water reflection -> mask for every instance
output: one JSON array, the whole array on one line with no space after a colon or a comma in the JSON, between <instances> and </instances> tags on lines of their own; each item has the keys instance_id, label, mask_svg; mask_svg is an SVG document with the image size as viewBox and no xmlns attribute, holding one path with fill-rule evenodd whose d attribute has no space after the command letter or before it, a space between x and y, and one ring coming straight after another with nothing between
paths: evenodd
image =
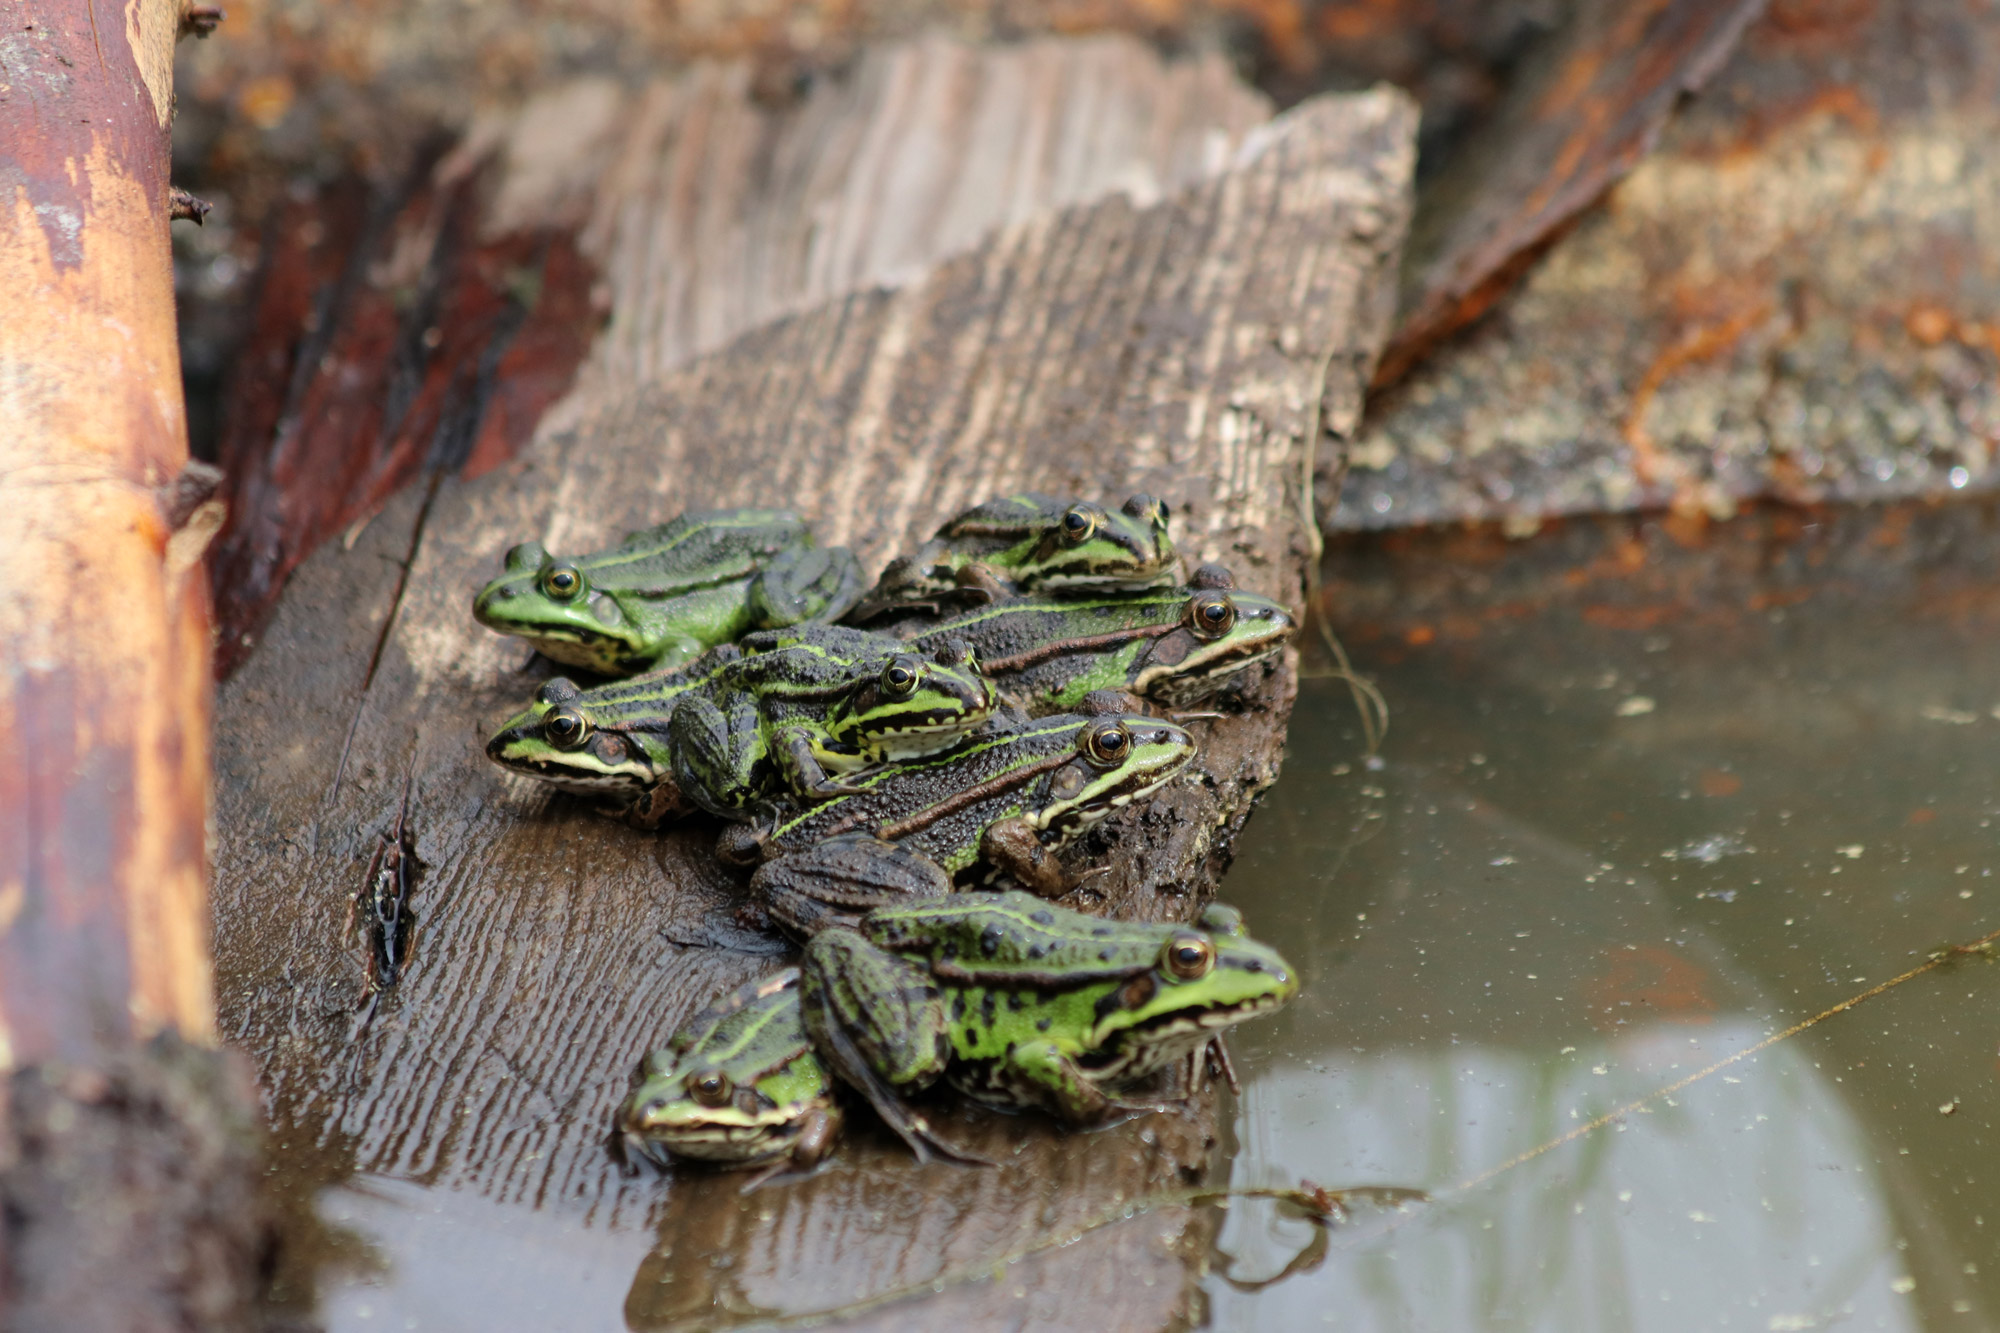
<instances>
[{"instance_id":1,"label":"water reflection","mask_svg":"<svg viewBox=\"0 0 2000 1333\"><path fill-rule=\"evenodd\" d=\"M1301 697L1285 778L1260 816L1227 892L1255 924L1283 920L1313 961L1304 1000L1239 1044L1249 1083L1237 1116L1234 1184L1417 1185L1437 1196L1428 1208L1344 1229L1311 1271L1258 1291L1241 1287L1283 1270L1310 1238L1309 1226L1256 1203L1233 1208L1208 1290L1216 1326L1417 1329L1962 1328L1991 1326L2000 1253L1984 1211L2000 1176L1992 1151L2000 976L1978 962L1935 972L1536 1157L1523 1155L1915 964L1936 946L1993 929L1991 824L2000 775L1989 656L2000 608L1989 514L1949 511L1760 517L1689 542L1648 523L1577 525L1524 547L1458 536L1380 544L1340 567L1348 638L1395 708L1394 731L1378 771L1340 764L1356 752L1345 692L1322 680Z\"/></svg>"}]
</instances>

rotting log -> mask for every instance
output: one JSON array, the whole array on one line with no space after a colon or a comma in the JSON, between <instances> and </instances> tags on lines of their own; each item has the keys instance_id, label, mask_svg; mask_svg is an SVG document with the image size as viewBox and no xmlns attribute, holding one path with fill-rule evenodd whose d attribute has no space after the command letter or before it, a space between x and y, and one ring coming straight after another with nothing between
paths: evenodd
<instances>
[{"instance_id":1,"label":"rotting log","mask_svg":"<svg viewBox=\"0 0 2000 1333\"><path fill-rule=\"evenodd\" d=\"M1980 148L2000 132L1990 72L2000 65L2000 14L1970 0L1920 0L1898 6L1780 4L1747 31L1735 54L1661 136L1658 149L1549 251L1493 320L1465 332L1372 404L1333 527L1370 528L1470 520L1512 521L1517 532L1546 516L1671 506L1694 525L1760 498L1806 503L1982 493L2000 488L2000 321L2000 224L1988 202L2000 188L2000 167Z\"/></svg>"},{"instance_id":2,"label":"rotting log","mask_svg":"<svg viewBox=\"0 0 2000 1333\"><path fill-rule=\"evenodd\" d=\"M170 0L146 0L106 11L79 0L30 0L12 7L0 54L0 184L13 220L0 238L0 496L8 534L0 546L0 830L0 1306L7 1328L227 1328L246 1319L252 1279L254 1142L241 1074L213 1050L205 833L209 775L208 607L199 554L217 519L202 469L188 469L169 256L171 57L182 9Z\"/></svg>"},{"instance_id":3,"label":"rotting log","mask_svg":"<svg viewBox=\"0 0 2000 1333\"><path fill-rule=\"evenodd\" d=\"M1246 587L1300 601L1308 546L1297 494L1323 393L1334 426L1350 429L1386 322L1413 158L1414 108L1396 92L1313 101L1249 136L1227 169L1145 206L1117 196L1019 221L901 288L854 293L756 329L635 391L573 405L575 423L489 475L400 494L350 543L324 547L300 566L255 654L223 688L218 713L218 988L225 1032L257 1053L283 1138L328 1149L290 1161L295 1197L355 1171L486 1201L516 1234L555 1217L658 1236L624 1307L638 1327L721 1310L802 1311L918 1286L912 1319L1036 1320L1059 1287L1062 1325L1159 1326L1187 1314L1207 1220L1171 1209L1009 1268L1010 1282L928 1297L929 1286L1081 1225L1128 1197L1205 1172L1213 1138L1212 1106L1079 1137L1039 1120L956 1113L947 1128L1010 1164L990 1173L917 1166L862 1125L814 1180L740 1199L727 1176L621 1177L604 1141L637 1058L713 992L776 965L782 946L732 925L743 881L713 861L709 826L642 834L497 771L481 755L482 737L549 672L523 647L472 624L466 599L518 539L584 549L692 506L785 501L876 567L967 503L1021 486L1113 498L1148 489L1174 505L1174 535L1191 559L1225 560ZM1194 722L1207 748L1196 774L1096 835L1119 846L1118 872L1093 882L1101 909L1141 918L1186 918L1210 891L1257 793L1276 776L1296 669L1289 660L1245 688L1225 724ZM365 1005L366 972L347 932L348 907L382 835L398 819L408 781L417 941L399 987ZM422 1270L422 1239L405 1231L398 1269Z\"/></svg>"}]
</instances>

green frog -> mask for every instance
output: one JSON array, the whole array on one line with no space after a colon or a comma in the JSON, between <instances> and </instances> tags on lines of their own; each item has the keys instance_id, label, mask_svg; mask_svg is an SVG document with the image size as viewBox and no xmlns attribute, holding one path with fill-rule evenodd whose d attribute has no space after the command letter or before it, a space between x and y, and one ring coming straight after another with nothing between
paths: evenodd
<instances>
[{"instance_id":1,"label":"green frog","mask_svg":"<svg viewBox=\"0 0 2000 1333\"><path fill-rule=\"evenodd\" d=\"M802 622L836 620L852 606L862 590L859 564L846 548L819 548L799 516L778 510L741 509L689 513L658 527L629 533L617 547L578 558L556 558L536 542L514 546L505 557L506 572L477 594L473 616L492 629L526 638L551 660L612 676L686 666L708 649L754 630Z\"/></svg>"},{"instance_id":2,"label":"green frog","mask_svg":"<svg viewBox=\"0 0 2000 1333\"><path fill-rule=\"evenodd\" d=\"M585 689L563 676L544 681L530 707L508 720L486 744L487 757L509 771L547 783L559 789L599 799L601 807L647 827L685 809L673 780L673 752L666 734L677 702L719 665L712 656L696 668L680 672L656 673ZM716 650L726 658L735 649Z\"/></svg>"},{"instance_id":3,"label":"green frog","mask_svg":"<svg viewBox=\"0 0 2000 1333\"><path fill-rule=\"evenodd\" d=\"M894 764L850 780L850 790L811 808L782 814L770 826L727 830L717 849L725 859L746 862L811 857L817 845L845 834L861 833L910 847L956 878L971 879L983 867L986 883L1010 880L1049 897L1061 896L1076 885L1055 855L1060 846L1113 811L1149 794L1179 774L1195 756L1195 742L1184 728L1160 718L1117 712L1117 697L1100 695L1083 701L1090 711L1031 719L1004 709L981 731L940 755Z\"/></svg>"},{"instance_id":4,"label":"green frog","mask_svg":"<svg viewBox=\"0 0 2000 1333\"><path fill-rule=\"evenodd\" d=\"M1135 493L1116 514L1088 501L1066 501L1033 492L985 502L949 521L915 553L894 560L850 615L857 623L953 594L986 600L1028 591L1106 591L1171 585L1177 581L1178 561L1168 533L1169 506L1154 497Z\"/></svg>"},{"instance_id":5,"label":"green frog","mask_svg":"<svg viewBox=\"0 0 2000 1333\"><path fill-rule=\"evenodd\" d=\"M814 802L852 789L843 776L890 761L921 757L943 750L986 721L997 704L996 693L966 644L939 637L923 653L892 637L849 628L814 625L750 635L741 644L744 656L723 666L678 700L669 728L675 776L683 795L716 814L743 818L772 787Z\"/></svg>"},{"instance_id":6,"label":"green frog","mask_svg":"<svg viewBox=\"0 0 2000 1333\"><path fill-rule=\"evenodd\" d=\"M1199 1065L1223 1029L1286 1004L1299 991L1298 975L1275 950L1248 937L1233 911L1210 909L1196 926L1115 922L1061 909L1024 893L972 893L872 911L853 929L823 929L805 945L800 990L805 1027L821 1057L841 1079L863 1093L921 1160L932 1150L961 1158L905 1100L942 1079L974 1099L1003 1106L1039 1106L1074 1124L1093 1124L1119 1112L1160 1106L1121 1097L1156 1074L1177 1066L1189 1071L1184 1095L1193 1092Z\"/></svg>"},{"instance_id":7,"label":"green frog","mask_svg":"<svg viewBox=\"0 0 2000 1333\"><path fill-rule=\"evenodd\" d=\"M909 641L920 649L952 640L970 645L1009 703L1031 711L1066 711L1092 691L1123 689L1177 709L1214 693L1237 673L1280 652L1296 624L1281 603L1234 589L1232 575L1220 566L1203 565L1186 587L1069 597L1038 595L1002 600L923 630Z\"/></svg>"},{"instance_id":8,"label":"green frog","mask_svg":"<svg viewBox=\"0 0 2000 1333\"><path fill-rule=\"evenodd\" d=\"M747 1189L786 1168L811 1168L832 1148L842 1123L833 1080L813 1050L802 1025L798 968L789 968L726 993L683 1025L664 1048L650 1054L642 1066L642 1081L619 1110L618 1122L628 1154L659 1162L659 1153L739 1167L769 1166Z\"/></svg>"},{"instance_id":9,"label":"green frog","mask_svg":"<svg viewBox=\"0 0 2000 1333\"><path fill-rule=\"evenodd\" d=\"M995 706L995 693L964 645L944 642L924 653L895 638L839 627L815 625L750 635L739 645L723 645L682 671L651 673L585 690L561 676L543 684L532 707L508 721L486 746L489 757L510 770L573 791L602 797L640 823L654 822L690 802L720 814L742 818L773 785L810 799L830 795L842 787L833 774L944 748L984 721Z\"/></svg>"}]
</instances>

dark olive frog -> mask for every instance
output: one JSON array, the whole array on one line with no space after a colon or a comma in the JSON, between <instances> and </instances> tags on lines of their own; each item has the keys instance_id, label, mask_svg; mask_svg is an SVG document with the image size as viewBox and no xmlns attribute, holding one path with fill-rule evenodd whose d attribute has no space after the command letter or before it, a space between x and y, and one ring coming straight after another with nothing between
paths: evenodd
<instances>
[{"instance_id":1,"label":"dark olive frog","mask_svg":"<svg viewBox=\"0 0 2000 1333\"><path fill-rule=\"evenodd\" d=\"M987 501L945 524L916 552L893 561L852 613L863 622L913 603L933 602L944 595L965 594L988 600L1027 591L1100 591L1170 585L1176 581L1178 562L1167 530L1169 513L1165 503L1147 495L1134 495L1115 513L1089 501L1065 501L1034 492Z\"/></svg>"},{"instance_id":2,"label":"dark olive frog","mask_svg":"<svg viewBox=\"0 0 2000 1333\"><path fill-rule=\"evenodd\" d=\"M642 676L585 690L560 677L545 684L532 707L509 721L487 746L489 756L507 768L572 790L611 795L633 803L671 783L677 796L723 815L745 815L758 800L784 791L814 799L842 789L834 775L946 747L987 718L995 703L993 691L962 644L924 650L887 636L839 627L812 625L748 636L741 645L717 649L688 670Z\"/></svg>"},{"instance_id":3,"label":"dark olive frog","mask_svg":"<svg viewBox=\"0 0 2000 1333\"><path fill-rule=\"evenodd\" d=\"M620 1108L618 1122L628 1154L658 1161L660 1153L730 1166L812 1167L832 1148L842 1122L832 1078L814 1052L802 1025L797 968L790 968L729 991L687 1021L662 1049L646 1057L642 1081Z\"/></svg>"},{"instance_id":4,"label":"dark olive frog","mask_svg":"<svg viewBox=\"0 0 2000 1333\"><path fill-rule=\"evenodd\" d=\"M1227 569L1203 565L1190 586L1109 594L1013 597L952 618L914 635L910 641L921 648L952 640L969 644L1008 702L1031 711L1067 710L1096 690L1125 690L1173 707L1184 707L1215 692L1241 671L1280 652L1295 628L1290 614L1276 601L1235 589Z\"/></svg>"},{"instance_id":5,"label":"dark olive frog","mask_svg":"<svg viewBox=\"0 0 2000 1333\"><path fill-rule=\"evenodd\" d=\"M844 834L861 833L908 846L958 878L970 878L982 867L986 881L1012 881L1053 897L1073 886L1054 854L1064 843L1106 815L1156 790L1184 770L1196 751L1187 731L1172 722L1137 714L1095 713L1055 715L1031 721L1016 713L999 713L986 730L935 757L889 765L851 780L852 790L810 808L782 815L768 827L732 829L720 848L730 860L811 857L816 846Z\"/></svg>"}]
</instances>

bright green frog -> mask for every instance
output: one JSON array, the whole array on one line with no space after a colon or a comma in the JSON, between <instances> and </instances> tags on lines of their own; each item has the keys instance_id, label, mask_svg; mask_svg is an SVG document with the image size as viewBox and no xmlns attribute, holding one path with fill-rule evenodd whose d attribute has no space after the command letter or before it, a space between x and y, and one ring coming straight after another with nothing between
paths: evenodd
<instances>
[{"instance_id":1,"label":"bright green frog","mask_svg":"<svg viewBox=\"0 0 2000 1333\"><path fill-rule=\"evenodd\" d=\"M1278 653L1293 633L1294 622L1282 604L1235 589L1227 569L1204 564L1188 587L1065 597L1042 595L1006 599L927 628L909 641L922 649L951 640L969 644L1008 702L1031 711L1067 710L1092 691L1124 689L1173 707L1184 707L1213 693L1241 671Z\"/></svg>"},{"instance_id":2,"label":"bright green frog","mask_svg":"<svg viewBox=\"0 0 2000 1333\"><path fill-rule=\"evenodd\" d=\"M849 791L808 809L784 814L770 827L727 830L718 849L727 860L780 862L759 872L765 881L811 863L815 847L844 834L865 834L903 845L937 863L946 874L968 879L982 865L988 880L1013 880L1047 896L1060 896L1074 885L1054 854L1064 843L1109 814L1159 788L1182 771L1196 754L1193 738L1177 724L1147 716L1109 711L1056 715L1031 721L1012 711L997 714L986 729L939 756L894 764L851 780ZM1091 708L1115 709L1115 702L1100 697L1085 701Z\"/></svg>"},{"instance_id":3,"label":"bright green frog","mask_svg":"<svg viewBox=\"0 0 2000 1333\"><path fill-rule=\"evenodd\" d=\"M1108 921L1061 909L1023 893L963 893L942 900L874 910L853 929L823 929L806 944L800 990L806 1030L827 1066L867 1098L922 1159L930 1148L959 1157L904 1100L942 1078L969 1096L1002 1106L1039 1106L1073 1123L1093 1123L1119 1111L1156 1106L1119 1097L1152 1076L1177 1065L1189 1070L1191 1092L1197 1065L1223 1028L1277 1008L1297 995L1297 974L1276 951L1247 937L1235 912L1211 907L1197 927Z\"/></svg>"},{"instance_id":4,"label":"bright green frog","mask_svg":"<svg viewBox=\"0 0 2000 1333\"><path fill-rule=\"evenodd\" d=\"M555 558L536 542L516 546L506 554L506 573L486 586L474 600L474 618L494 629L526 638L553 661L613 675L686 666L707 649L757 629L838 618L853 605L862 587L858 563L846 548L819 548L799 516L784 511L743 509L689 513L661 526L628 534L618 547L576 558Z\"/></svg>"},{"instance_id":5,"label":"bright green frog","mask_svg":"<svg viewBox=\"0 0 2000 1333\"><path fill-rule=\"evenodd\" d=\"M994 706L994 693L963 646L945 643L925 654L895 638L839 627L813 625L748 636L741 645L718 648L688 670L644 675L586 690L561 677L544 683L532 707L513 718L487 743L488 756L515 772L663 815L683 799L724 815L741 816L759 798L779 788L816 799L842 789L832 774L942 749L985 720Z\"/></svg>"},{"instance_id":6,"label":"bright green frog","mask_svg":"<svg viewBox=\"0 0 2000 1333\"><path fill-rule=\"evenodd\" d=\"M989 600L1026 591L1100 591L1173 585L1179 564L1167 530L1169 512L1165 502L1135 493L1116 514L1088 501L1064 501L1033 492L985 502L950 521L914 553L894 560L851 615L861 623L913 603L934 602L943 595L962 593Z\"/></svg>"},{"instance_id":7,"label":"bright green frog","mask_svg":"<svg viewBox=\"0 0 2000 1333\"><path fill-rule=\"evenodd\" d=\"M628 1153L658 1161L658 1152L734 1166L770 1165L772 1171L815 1165L833 1145L842 1122L831 1077L813 1051L802 1024L797 968L789 968L727 993L684 1024L665 1048L649 1054L642 1068L643 1080L620 1109L618 1121Z\"/></svg>"},{"instance_id":8,"label":"bright green frog","mask_svg":"<svg viewBox=\"0 0 2000 1333\"><path fill-rule=\"evenodd\" d=\"M842 627L815 625L751 635L742 642L744 656L721 667L679 700L668 728L676 779L685 797L724 817L744 817L756 802L778 790L809 800L822 800L851 789L842 776L891 761L921 757L945 749L987 720L997 703L995 692L964 643L940 638L920 653L893 637Z\"/></svg>"}]
</instances>

